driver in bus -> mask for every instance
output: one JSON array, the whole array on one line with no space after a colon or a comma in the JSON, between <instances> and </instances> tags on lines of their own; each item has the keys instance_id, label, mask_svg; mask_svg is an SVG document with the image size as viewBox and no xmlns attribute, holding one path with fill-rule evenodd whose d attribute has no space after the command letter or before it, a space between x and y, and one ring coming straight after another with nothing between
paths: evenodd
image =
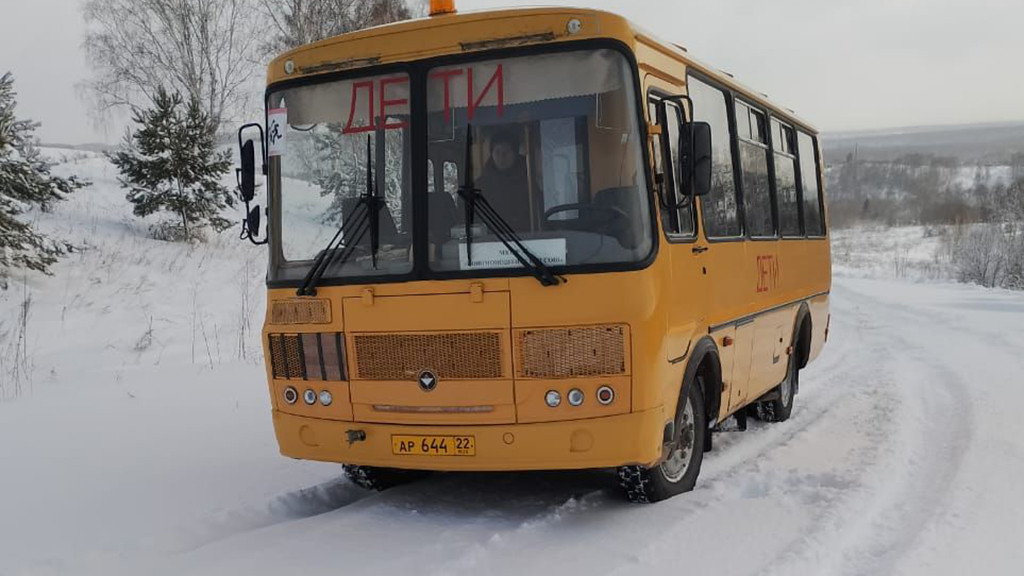
<instances>
[{"instance_id":1,"label":"driver in bus","mask_svg":"<svg viewBox=\"0 0 1024 576\"><path fill-rule=\"evenodd\" d=\"M530 188L526 159L519 152L520 145L517 132L508 128L497 131L490 138L490 157L484 167L481 175L476 182L476 186L498 214L517 232L530 231Z\"/></svg>"}]
</instances>

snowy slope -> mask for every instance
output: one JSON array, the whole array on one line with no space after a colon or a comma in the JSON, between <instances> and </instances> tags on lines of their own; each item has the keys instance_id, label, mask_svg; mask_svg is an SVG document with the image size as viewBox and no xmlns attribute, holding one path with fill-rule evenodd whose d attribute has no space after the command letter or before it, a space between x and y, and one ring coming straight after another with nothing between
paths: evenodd
<instances>
[{"instance_id":1,"label":"snowy slope","mask_svg":"<svg viewBox=\"0 0 1024 576\"><path fill-rule=\"evenodd\" d=\"M609 473L437 474L422 482L379 494L364 493L340 479L338 466L287 460L276 453L257 335L262 313L263 253L226 234L205 246L190 248L145 239L145 226L132 217L105 161L93 155L75 160L95 185L39 222L89 248L60 262L52 278L32 276L0 295L1 349L6 351L26 294L31 295L26 347L33 374L16 397L10 390L9 361L3 367L6 395L0 403L0 574L292 574L305 573L432 574L647 574L663 572L733 574L1019 574L1024 561L1018 535L1024 531L1024 421L1018 413L1024 399L1024 298L1019 294L946 284L916 284L856 278L854 266L835 281L831 340L820 360L805 371L793 418L786 423L718 434L695 492L660 504L633 507L614 496Z\"/></svg>"}]
</instances>

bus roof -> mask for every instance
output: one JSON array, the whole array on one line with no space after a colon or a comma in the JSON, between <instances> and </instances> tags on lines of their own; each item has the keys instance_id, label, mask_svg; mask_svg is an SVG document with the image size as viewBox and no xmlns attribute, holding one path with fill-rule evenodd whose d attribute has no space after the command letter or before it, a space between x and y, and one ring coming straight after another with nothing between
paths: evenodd
<instances>
[{"instance_id":1,"label":"bus roof","mask_svg":"<svg viewBox=\"0 0 1024 576\"><path fill-rule=\"evenodd\" d=\"M529 7L521 8L462 12L403 21L369 28L329 38L285 52L272 61L268 69L268 83L357 68L507 47L552 44L587 39L613 38L635 48L639 45L650 47L699 72L756 104L770 108L774 114L817 134L815 127L789 109L774 102L765 94L752 89L737 81L732 75L697 60L681 45L665 41L620 15L595 9L558 7ZM576 33L567 32L566 23L573 18L580 20L583 27ZM292 62L294 67L291 73L286 72L285 62Z\"/></svg>"}]
</instances>

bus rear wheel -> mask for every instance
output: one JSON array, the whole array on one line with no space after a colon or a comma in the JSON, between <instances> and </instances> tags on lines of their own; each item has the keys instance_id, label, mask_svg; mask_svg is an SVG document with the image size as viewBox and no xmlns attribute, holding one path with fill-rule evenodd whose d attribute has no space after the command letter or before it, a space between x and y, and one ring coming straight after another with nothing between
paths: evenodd
<instances>
[{"instance_id":1,"label":"bus rear wheel","mask_svg":"<svg viewBox=\"0 0 1024 576\"><path fill-rule=\"evenodd\" d=\"M400 485L415 481L427 476L428 472L424 471L409 470L353 465L347 465L342 466L346 478L354 484L367 490L382 491Z\"/></svg>"},{"instance_id":2,"label":"bus rear wheel","mask_svg":"<svg viewBox=\"0 0 1024 576\"><path fill-rule=\"evenodd\" d=\"M680 400L675 422L672 441L665 446L665 455L661 463L652 467L638 466L623 466L618 469L619 484L628 499L635 503L651 503L660 501L693 489L701 467L707 430L703 394L703 376L698 376L692 384L688 386Z\"/></svg>"}]
</instances>

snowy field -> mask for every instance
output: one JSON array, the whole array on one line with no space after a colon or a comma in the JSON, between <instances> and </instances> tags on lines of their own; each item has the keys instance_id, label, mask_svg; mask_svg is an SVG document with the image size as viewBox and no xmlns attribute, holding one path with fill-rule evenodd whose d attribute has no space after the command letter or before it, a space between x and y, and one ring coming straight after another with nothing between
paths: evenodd
<instances>
[{"instance_id":1,"label":"snowy field","mask_svg":"<svg viewBox=\"0 0 1024 576\"><path fill-rule=\"evenodd\" d=\"M365 493L341 479L340 466L292 461L276 453L258 336L263 310L264 253L229 232L201 247L178 246L146 239L146 225L132 216L111 168L101 157L65 152L71 168L95 183L38 220L42 228L83 247L57 264L54 277L15 278L0 296L0 370L0 576L31 574L660 574L1024 574L1024 417L1024 295L945 283L909 282L884 273L896 243L916 262L931 258L923 236L907 230L838 236L831 339L821 358L804 373L793 419L779 425L752 423L749 431L719 433L694 492L654 506L631 506L614 495L610 473L444 474L384 493Z\"/></svg>"},{"instance_id":2,"label":"snowy field","mask_svg":"<svg viewBox=\"0 0 1024 576\"><path fill-rule=\"evenodd\" d=\"M891 227L880 225L861 225L849 228L831 230L833 269L833 277L838 278L850 277L908 281L913 282L948 282L955 278L947 236L954 233L954 226L913 226Z\"/></svg>"}]
</instances>

